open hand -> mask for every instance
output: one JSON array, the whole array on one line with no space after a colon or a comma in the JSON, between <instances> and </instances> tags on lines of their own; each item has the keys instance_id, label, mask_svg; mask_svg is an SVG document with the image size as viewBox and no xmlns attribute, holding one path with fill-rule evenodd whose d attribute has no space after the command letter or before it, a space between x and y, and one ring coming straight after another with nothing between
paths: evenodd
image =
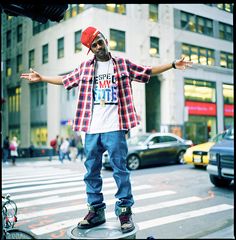
<instances>
[{"instance_id":1,"label":"open hand","mask_svg":"<svg viewBox=\"0 0 236 240\"><path fill-rule=\"evenodd\" d=\"M184 58L186 57L182 57L181 59L175 61L175 65L176 69L184 70L189 67L192 67L193 62L189 61L184 61Z\"/></svg>"},{"instance_id":2,"label":"open hand","mask_svg":"<svg viewBox=\"0 0 236 240\"><path fill-rule=\"evenodd\" d=\"M39 73L35 71L31 68L30 67L30 72L32 73L22 73L20 77L20 78L24 78L29 80L31 83L37 82L41 82L42 81L42 77Z\"/></svg>"}]
</instances>

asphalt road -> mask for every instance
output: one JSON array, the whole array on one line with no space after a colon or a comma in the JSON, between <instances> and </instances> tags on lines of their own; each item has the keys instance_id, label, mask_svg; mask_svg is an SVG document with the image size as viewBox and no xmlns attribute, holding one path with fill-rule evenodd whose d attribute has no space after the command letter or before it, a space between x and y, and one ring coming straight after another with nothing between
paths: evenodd
<instances>
[{"instance_id":1,"label":"asphalt road","mask_svg":"<svg viewBox=\"0 0 236 240\"><path fill-rule=\"evenodd\" d=\"M234 182L230 187L223 189L214 187L209 180L206 170L202 169L197 169L188 165L168 165L163 166L141 169L131 172L131 178L135 203L133 210L133 218L139 229L136 235L136 239L145 239L151 236L157 239L178 239L223 238L234 239L233 224L234 226ZM2 194L10 193L12 197L16 202L18 206L18 222L15 226L26 230L30 230L40 239L69 239L68 233L68 229L76 225L79 220L82 219L87 212L85 190L83 180L83 176L85 172L82 162L71 162L67 161L63 164L56 160L50 161L26 161L20 160L16 166L6 165L2 165ZM117 220L114 214L114 208L116 187L112 175L112 171L106 170L102 170L104 182L103 188L105 201L107 204L106 213L107 221L116 222Z\"/></svg>"}]
</instances>

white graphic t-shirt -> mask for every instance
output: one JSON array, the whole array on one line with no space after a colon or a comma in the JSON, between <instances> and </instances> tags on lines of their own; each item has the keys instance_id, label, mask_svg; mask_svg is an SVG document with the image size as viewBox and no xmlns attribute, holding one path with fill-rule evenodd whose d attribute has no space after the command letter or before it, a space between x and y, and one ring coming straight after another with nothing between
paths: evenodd
<instances>
[{"instance_id":1,"label":"white graphic t-shirt","mask_svg":"<svg viewBox=\"0 0 236 240\"><path fill-rule=\"evenodd\" d=\"M93 109L91 123L88 133L101 133L120 130L119 129L118 106L118 94L117 79L115 79L114 70L112 60L111 58L110 60L105 62L97 61L97 70L95 74L94 84L93 97Z\"/></svg>"}]
</instances>

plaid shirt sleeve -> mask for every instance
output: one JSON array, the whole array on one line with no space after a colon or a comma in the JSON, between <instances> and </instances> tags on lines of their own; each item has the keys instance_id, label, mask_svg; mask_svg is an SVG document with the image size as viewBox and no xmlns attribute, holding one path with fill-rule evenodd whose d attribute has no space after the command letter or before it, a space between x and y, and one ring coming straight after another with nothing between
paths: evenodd
<instances>
[{"instance_id":1,"label":"plaid shirt sleeve","mask_svg":"<svg viewBox=\"0 0 236 240\"><path fill-rule=\"evenodd\" d=\"M126 60L127 65L130 73L130 79L133 81L141 82L143 83L147 83L149 80L151 75L152 67L150 66L146 66L138 65L134 63L133 64L130 60Z\"/></svg>"},{"instance_id":2,"label":"plaid shirt sleeve","mask_svg":"<svg viewBox=\"0 0 236 240\"><path fill-rule=\"evenodd\" d=\"M79 80L80 72L79 68L74 69L71 73L70 73L63 76L63 81L62 81L64 86L66 90L69 90L74 87L78 86Z\"/></svg>"}]
</instances>

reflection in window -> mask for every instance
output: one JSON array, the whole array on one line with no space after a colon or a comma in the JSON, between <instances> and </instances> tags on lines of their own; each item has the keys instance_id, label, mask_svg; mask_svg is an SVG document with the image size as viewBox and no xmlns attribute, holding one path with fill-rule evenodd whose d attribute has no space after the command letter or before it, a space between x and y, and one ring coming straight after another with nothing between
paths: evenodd
<instances>
[{"instance_id":1,"label":"reflection in window","mask_svg":"<svg viewBox=\"0 0 236 240\"><path fill-rule=\"evenodd\" d=\"M110 49L113 50L118 51L125 52L125 33L126 32L117 30L111 29L110 30Z\"/></svg>"},{"instance_id":2,"label":"reflection in window","mask_svg":"<svg viewBox=\"0 0 236 240\"><path fill-rule=\"evenodd\" d=\"M195 32L203 34L210 36L213 36L213 21L209 19L201 17L196 15L181 11L181 28L184 29L188 30L192 32Z\"/></svg>"},{"instance_id":3,"label":"reflection in window","mask_svg":"<svg viewBox=\"0 0 236 240\"><path fill-rule=\"evenodd\" d=\"M46 45L43 45L42 50L42 62L43 64L48 63L48 44L44 44Z\"/></svg>"},{"instance_id":4,"label":"reflection in window","mask_svg":"<svg viewBox=\"0 0 236 240\"><path fill-rule=\"evenodd\" d=\"M150 48L149 50L150 56L155 57L157 57L159 54L159 38L154 37L150 37Z\"/></svg>"},{"instance_id":5,"label":"reflection in window","mask_svg":"<svg viewBox=\"0 0 236 240\"><path fill-rule=\"evenodd\" d=\"M58 60L60 58L62 58L64 57L64 37L63 37L59 39L58 39L57 44L58 48L57 55Z\"/></svg>"},{"instance_id":6,"label":"reflection in window","mask_svg":"<svg viewBox=\"0 0 236 240\"><path fill-rule=\"evenodd\" d=\"M210 102L215 103L216 101L216 90L215 83L206 81L190 79L185 79L184 92L185 98L186 100L199 101Z\"/></svg>"},{"instance_id":7,"label":"reflection in window","mask_svg":"<svg viewBox=\"0 0 236 240\"><path fill-rule=\"evenodd\" d=\"M233 27L230 25L223 23L219 23L219 36L220 38L225 40L232 41L233 39Z\"/></svg>"},{"instance_id":8,"label":"reflection in window","mask_svg":"<svg viewBox=\"0 0 236 240\"><path fill-rule=\"evenodd\" d=\"M64 20L67 20L78 15L79 13L83 12L85 8L85 4L69 4L68 8L65 13L64 18Z\"/></svg>"},{"instance_id":9,"label":"reflection in window","mask_svg":"<svg viewBox=\"0 0 236 240\"><path fill-rule=\"evenodd\" d=\"M20 100L21 88L19 87L12 89L9 91L9 106L8 104L9 109L9 113L15 112L19 112L20 110Z\"/></svg>"},{"instance_id":10,"label":"reflection in window","mask_svg":"<svg viewBox=\"0 0 236 240\"><path fill-rule=\"evenodd\" d=\"M20 54L18 55L17 56L17 70L16 68L17 73L21 72L23 69L22 59L22 55Z\"/></svg>"},{"instance_id":11,"label":"reflection in window","mask_svg":"<svg viewBox=\"0 0 236 240\"><path fill-rule=\"evenodd\" d=\"M233 54L224 52L221 52L220 55L220 66L223 67L233 69L233 63L234 65L233 60Z\"/></svg>"},{"instance_id":12,"label":"reflection in window","mask_svg":"<svg viewBox=\"0 0 236 240\"><path fill-rule=\"evenodd\" d=\"M12 75L11 61L12 60L8 59L6 61L6 76L9 77Z\"/></svg>"},{"instance_id":13,"label":"reflection in window","mask_svg":"<svg viewBox=\"0 0 236 240\"><path fill-rule=\"evenodd\" d=\"M106 4L106 9L107 11L121 14L125 15L126 13L126 4Z\"/></svg>"},{"instance_id":14,"label":"reflection in window","mask_svg":"<svg viewBox=\"0 0 236 240\"><path fill-rule=\"evenodd\" d=\"M215 55L214 50L209 49L191 45L186 44L182 44L182 55L185 56L185 59L188 60L192 61L194 63L198 63L211 66L215 64Z\"/></svg>"},{"instance_id":15,"label":"reflection in window","mask_svg":"<svg viewBox=\"0 0 236 240\"><path fill-rule=\"evenodd\" d=\"M149 20L155 22L159 21L158 20L158 4L149 4Z\"/></svg>"},{"instance_id":16,"label":"reflection in window","mask_svg":"<svg viewBox=\"0 0 236 240\"><path fill-rule=\"evenodd\" d=\"M227 3L223 4L217 4L217 8L218 8L225 11L233 13L233 4Z\"/></svg>"},{"instance_id":17,"label":"reflection in window","mask_svg":"<svg viewBox=\"0 0 236 240\"><path fill-rule=\"evenodd\" d=\"M35 53L34 49L33 49L29 51L29 63L28 61L29 68L34 68L35 66L35 54L33 53Z\"/></svg>"},{"instance_id":18,"label":"reflection in window","mask_svg":"<svg viewBox=\"0 0 236 240\"><path fill-rule=\"evenodd\" d=\"M76 53L82 50L82 46L81 42L80 38L81 40L81 30L80 30L76 32L75 33L74 37L75 41L74 48L75 53Z\"/></svg>"},{"instance_id":19,"label":"reflection in window","mask_svg":"<svg viewBox=\"0 0 236 240\"><path fill-rule=\"evenodd\" d=\"M234 86L229 84L223 84L223 91L224 103L227 104L234 104Z\"/></svg>"}]
</instances>

